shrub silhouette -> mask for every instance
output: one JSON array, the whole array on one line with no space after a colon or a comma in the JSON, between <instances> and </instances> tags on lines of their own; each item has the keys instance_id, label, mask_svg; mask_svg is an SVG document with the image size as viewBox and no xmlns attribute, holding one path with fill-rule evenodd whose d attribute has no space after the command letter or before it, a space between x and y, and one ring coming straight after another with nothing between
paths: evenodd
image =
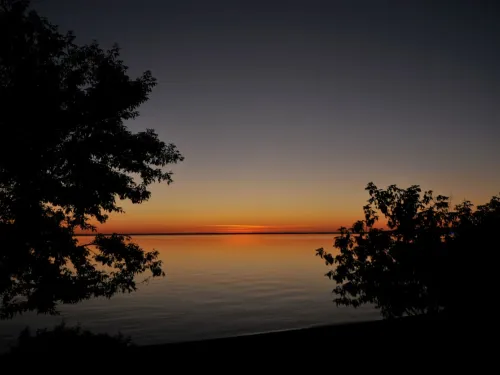
<instances>
[{"instance_id":1,"label":"shrub silhouette","mask_svg":"<svg viewBox=\"0 0 500 375\"><path fill-rule=\"evenodd\" d=\"M58 355L84 351L90 349L98 351L103 350L108 351L118 351L122 352L135 346L129 337L118 334L114 336L106 334L96 334L84 329L80 326L68 327L63 323L50 330L46 329L37 330L34 334L27 328L20 333L17 343L10 348L9 355L20 356L30 354L58 353Z\"/></svg>"},{"instance_id":2,"label":"shrub silhouette","mask_svg":"<svg viewBox=\"0 0 500 375\"><path fill-rule=\"evenodd\" d=\"M335 238L334 246L338 252L335 256L321 248L315 251L332 269L325 275L336 282L334 290L336 304L356 307L367 303L374 304L385 318L401 317L405 315L434 314L440 313L449 314L467 313L468 298L474 294L479 300L479 293L494 282L488 270L488 263L473 253L482 254L492 246L492 236L500 224L500 196L494 196L489 203L480 206L474 211L470 202L466 201L456 206L454 211L450 211L448 198L440 195L434 197L432 191L421 193L420 187L415 185L403 190L394 184L385 189L378 189L372 182L365 187L370 196L368 204L364 206L365 219L357 222L350 228L340 227L340 236ZM386 220L388 230L374 227L381 213ZM482 280L482 287L469 281Z\"/></svg>"}]
</instances>

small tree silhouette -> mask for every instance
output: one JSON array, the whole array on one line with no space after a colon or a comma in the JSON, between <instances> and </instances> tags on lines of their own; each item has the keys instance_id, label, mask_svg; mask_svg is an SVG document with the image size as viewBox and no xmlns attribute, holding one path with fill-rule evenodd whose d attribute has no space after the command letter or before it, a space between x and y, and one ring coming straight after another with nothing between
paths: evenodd
<instances>
[{"instance_id":1,"label":"small tree silhouette","mask_svg":"<svg viewBox=\"0 0 500 375\"><path fill-rule=\"evenodd\" d=\"M448 198L443 196L434 197L431 190L421 195L421 188L416 185L403 190L392 184L385 190L377 188L372 182L365 187L370 196L368 203L364 208L365 219L357 222L349 229L340 227L340 236L335 238L334 247L339 251L335 256L321 248L315 251L332 269L325 275L337 283L333 291L337 296L334 300L336 304L356 307L368 303L375 304L385 318L399 317L404 315L433 314L441 312L449 313L464 309L463 297L473 292L477 293L478 289L463 281L464 277L483 278L487 273L480 271L482 262L471 256L471 250L488 248L492 232L500 225L500 197L496 196L486 205L480 206L473 212L471 202L466 201L456 207L454 212L449 210ZM374 228L380 213L386 218L388 230Z\"/></svg>"},{"instance_id":2,"label":"small tree silhouette","mask_svg":"<svg viewBox=\"0 0 500 375\"><path fill-rule=\"evenodd\" d=\"M135 276L148 270L154 276L164 275L156 252L146 252L123 236L115 234L111 236L98 235L87 244L78 243L75 237L76 229L97 231L91 220L104 224L110 212L123 212L116 199L140 203L150 198L149 185L154 182L172 182L172 172L162 170L164 166L184 160L175 145L163 143L152 129L136 133L130 132L123 122L139 116L137 109L146 99L156 83L149 70L134 80L127 75L127 68L119 58L120 49L116 46L104 52L96 42L89 45L77 46L72 33L61 34L56 27L33 11L29 11L27 1L0 0L0 89L2 142L0 152L0 317L7 318L16 313L31 310L46 313L56 313L57 303L73 303L95 296L111 296L117 292L134 291L136 287Z\"/></svg>"}]
</instances>

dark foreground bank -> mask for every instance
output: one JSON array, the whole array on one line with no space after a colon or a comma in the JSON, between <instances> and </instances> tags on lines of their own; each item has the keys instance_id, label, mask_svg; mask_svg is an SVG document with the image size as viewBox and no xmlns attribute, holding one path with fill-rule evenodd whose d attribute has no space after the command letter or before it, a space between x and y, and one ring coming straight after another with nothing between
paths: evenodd
<instances>
[{"instance_id":1,"label":"dark foreground bank","mask_svg":"<svg viewBox=\"0 0 500 375\"><path fill-rule=\"evenodd\" d=\"M397 367L404 363L403 369L408 370L415 366L443 366L457 369L473 363L476 371L490 356L474 333L473 327L444 317L417 317L320 327L192 342L118 348L108 343L78 342L37 344L6 356L3 360L44 368L50 365L50 361L72 361L76 369L96 368L130 369L134 366L156 369L187 370L196 368L225 370L240 372L251 367L266 369L295 369L305 365L319 369L340 366L378 368L382 366Z\"/></svg>"}]
</instances>

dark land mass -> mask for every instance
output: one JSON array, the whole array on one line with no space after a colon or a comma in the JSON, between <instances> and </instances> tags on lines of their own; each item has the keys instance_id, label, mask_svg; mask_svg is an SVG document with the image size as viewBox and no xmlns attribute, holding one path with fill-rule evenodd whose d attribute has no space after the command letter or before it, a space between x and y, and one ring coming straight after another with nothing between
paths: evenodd
<instances>
[{"instance_id":1,"label":"dark land mass","mask_svg":"<svg viewBox=\"0 0 500 375\"><path fill-rule=\"evenodd\" d=\"M108 369L121 370L137 368L136 372L145 367L163 372L217 371L226 373L275 372L311 373L320 370L340 370L352 372L371 370L397 370L405 373L417 370L425 370L433 373L437 370L458 370L477 373L486 369L493 356L493 345L488 344L488 337L480 337L475 332L477 327L463 324L455 320L439 316L434 318L416 317L327 326L200 341L141 346L117 350L87 344L84 348L69 345L55 349L47 345L35 352L20 352L16 355L4 358L4 362L22 363L25 358L31 359L23 364L28 367L37 364L41 369L49 365L48 359L58 357L61 364L69 360L77 361L74 368L99 370Z\"/></svg>"},{"instance_id":2,"label":"dark land mass","mask_svg":"<svg viewBox=\"0 0 500 375\"><path fill-rule=\"evenodd\" d=\"M221 360L227 355L236 358L245 358L251 355L253 361L265 360L274 363L280 363L285 355L288 361L292 360L297 363L304 361L313 363L315 356L326 350L331 351L332 357L338 357L355 359L359 356L374 354L380 350L386 352L390 356L396 354L401 358L408 358L414 356L410 348L425 347L428 355L437 354L443 355L442 350L438 350L441 344L450 343L451 322L441 318L404 318L391 321L374 321L317 327L234 337L199 341L159 345L143 346L136 349L139 353L147 353L151 355L163 353L171 353L174 357L181 356L183 352L202 356L210 352L214 361Z\"/></svg>"}]
</instances>

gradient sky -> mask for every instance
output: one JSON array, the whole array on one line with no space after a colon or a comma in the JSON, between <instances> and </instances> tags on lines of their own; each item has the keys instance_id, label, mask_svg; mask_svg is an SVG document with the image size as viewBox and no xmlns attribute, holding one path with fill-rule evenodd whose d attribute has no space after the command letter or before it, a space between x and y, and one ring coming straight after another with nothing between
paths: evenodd
<instances>
[{"instance_id":1,"label":"gradient sky","mask_svg":"<svg viewBox=\"0 0 500 375\"><path fill-rule=\"evenodd\" d=\"M123 48L122 56L133 76L149 68L160 81L137 119L127 124L134 130L155 128L163 140L175 143L187 159L173 168L175 184L152 186L153 198L143 205L122 204L127 214L114 217L102 228L106 231L137 232L276 230L334 230L362 217L362 206L368 197L363 187L371 180L381 188L393 183L405 187L415 184L453 198L453 204L466 198L481 204L500 191L499 27L497 20L499 8L495 0L445 1L434 0L410 1L325 1L107 0L37 0L33 6L63 30L73 29L80 44L96 39L105 48L116 42Z\"/></svg>"}]
</instances>

